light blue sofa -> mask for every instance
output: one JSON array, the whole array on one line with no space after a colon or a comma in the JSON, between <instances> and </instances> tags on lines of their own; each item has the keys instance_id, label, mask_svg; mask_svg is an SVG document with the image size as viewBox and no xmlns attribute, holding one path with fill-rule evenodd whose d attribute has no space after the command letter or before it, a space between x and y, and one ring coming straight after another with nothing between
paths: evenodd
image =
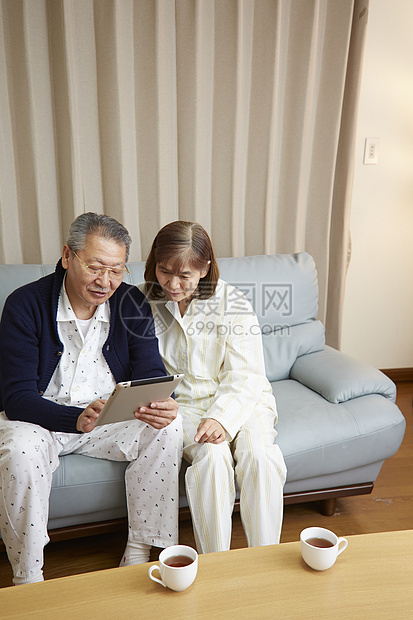
<instances>
[{"instance_id":1,"label":"light blue sofa","mask_svg":"<svg viewBox=\"0 0 413 620\"><path fill-rule=\"evenodd\" d=\"M384 461L398 450L405 432L405 420L395 403L396 389L392 381L379 371L324 345L324 326L317 319L318 288L316 268L312 257L306 253L219 259L222 278L240 288L250 300L258 315L262 330L267 374L276 398L279 418L277 426L277 441L284 455L288 471L284 492L286 504L321 499L323 513L332 514L337 497L370 492ZM119 527L119 519L126 516L123 475L125 466L121 463L99 460L83 456L69 455L61 458L61 464L54 476L50 504L49 530L56 530L54 538L106 531ZM51 272L55 266L23 265L2 265L0 269L0 310L9 293L15 288ZM137 285L143 281L144 263L130 263L128 282ZM184 515L188 513L183 479L186 467L184 462L181 472L180 506Z\"/></svg>"}]
</instances>

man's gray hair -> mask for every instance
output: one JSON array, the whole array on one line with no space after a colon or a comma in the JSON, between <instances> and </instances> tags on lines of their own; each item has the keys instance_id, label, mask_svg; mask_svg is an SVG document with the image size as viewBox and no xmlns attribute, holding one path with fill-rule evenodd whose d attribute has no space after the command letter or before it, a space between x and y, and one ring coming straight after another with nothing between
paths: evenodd
<instances>
[{"instance_id":1,"label":"man's gray hair","mask_svg":"<svg viewBox=\"0 0 413 620\"><path fill-rule=\"evenodd\" d=\"M114 241L120 245L126 246L126 262L129 257L130 245L132 241L126 228L115 219L109 216L89 212L80 215L74 220L70 227L66 244L74 251L85 249L86 237L90 234L95 234Z\"/></svg>"}]
</instances>

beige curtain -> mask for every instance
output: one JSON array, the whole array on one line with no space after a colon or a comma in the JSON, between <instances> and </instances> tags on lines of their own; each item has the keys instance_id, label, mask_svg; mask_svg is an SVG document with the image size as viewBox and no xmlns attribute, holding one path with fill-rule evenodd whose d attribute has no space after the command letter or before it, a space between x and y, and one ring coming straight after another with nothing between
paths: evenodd
<instances>
[{"instance_id":1,"label":"beige curtain","mask_svg":"<svg viewBox=\"0 0 413 620\"><path fill-rule=\"evenodd\" d=\"M0 263L54 263L59 256L71 220L85 210L101 211L122 220L134 238L131 260L143 260L159 227L177 218L200 221L210 232L219 257L309 251L316 259L320 284L320 318L326 322L329 343L339 345L340 316L348 249L348 221L354 153L353 141L368 0L0 0Z\"/></svg>"}]
</instances>

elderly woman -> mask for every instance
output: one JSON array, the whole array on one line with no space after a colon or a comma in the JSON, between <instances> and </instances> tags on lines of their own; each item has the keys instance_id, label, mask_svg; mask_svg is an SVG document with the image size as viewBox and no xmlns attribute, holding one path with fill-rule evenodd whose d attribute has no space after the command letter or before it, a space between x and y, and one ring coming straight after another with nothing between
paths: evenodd
<instances>
[{"instance_id":1,"label":"elderly woman","mask_svg":"<svg viewBox=\"0 0 413 620\"><path fill-rule=\"evenodd\" d=\"M274 442L276 434L274 427L277 417L274 397L265 373L261 334L257 318L250 304L240 291L219 278L219 270L210 238L201 225L192 222L176 221L165 226L157 234L146 263L144 291L152 307L161 356L170 374L183 373L185 377L176 391L184 426L184 457L190 464L186 473L186 491L191 512L197 549L200 553L229 550L231 541L232 515L237 483L240 493L240 509L242 522L249 547L278 543L281 531L283 508L283 487L287 473L280 449Z\"/></svg>"}]
</instances>

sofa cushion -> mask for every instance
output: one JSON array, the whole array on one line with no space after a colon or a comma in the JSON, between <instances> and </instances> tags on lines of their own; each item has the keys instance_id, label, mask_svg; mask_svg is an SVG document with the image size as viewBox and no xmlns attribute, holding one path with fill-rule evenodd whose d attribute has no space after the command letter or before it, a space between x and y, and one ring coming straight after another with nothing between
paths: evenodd
<instances>
[{"instance_id":1,"label":"sofa cushion","mask_svg":"<svg viewBox=\"0 0 413 620\"><path fill-rule=\"evenodd\" d=\"M320 321L311 321L301 325L285 326L268 333L264 330L262 334L265 364L267 377L270 382L286 379L289 377L291 369L298 356L303 356L307 354L323 350L325 342L325 329L323 325Z\"/></svg>"},{"instance_id":2,"label":"sofa cushion","mask_svg":"<svg viewBox=\"0 0 413 620\"><path fill-rule=\"evenodd\" d=\"M270 326L300 325L316 319L318 310L318 282L314 259L307 253L302 252L294 254L282 255L255 256L238 258L222 258L218 260L222 279L241 289L254 308L261 326L272 325Z\"/></svg>"},{"instance_id":3,"label":"sofa cushion","mask_svg":"<svg viewBox=\"0 0 413 620\"><path fill-rule=\"evenodd\" d=\"M396 400L396 386L386 375L377 369L361 361L327 346L323 350L307 356L298 357L291 370L291 378L296 380L320 394L331 403L338 403L369 394L379 394L394 401Z\"/></svg>"},{"instance_id":4,"label":"sofa cushion","mask_svg":"<svg viewBox=\"0 0 413 620\"><path fill-rule=\"evenodd\" d=\"M28 283L36 280L54 271L55 267L54 265L1 265L0 272L0 313L1 313L6 299L14 290Z\"/></svg>"},{"instance_id":5,"label":"sofa cushion","mask_svg":"<svg viewBox=\"0 0 413 620\"><path fill-rule=\"evenodd\" d=\"M344 471L377 462L392 456L403 438L406 423L398 408L394 403L378 394L362 396L340 404L333 404L327 401L323 397L294 380L289 379L271 384L277 403L278 417L276 441L283 452L288 471L287 480L291 481Z\"/></svg>"},{"instance_id":6,"label":"sofa cushion","mask_svg":"<svg viewBox=\"0 0 413 620\"><path fill-rule=\"evenodd\" d=\"M124 478L127 463L94 458L82 455L70 454L59 459L59 468L53 473L52 486L53 492L50 497L50 518L54 519L86 513L94 513L104 510L113 510L121 507L125 509L126 504Z\"/></svg>"},{"instance_id":7,"label":"sofa cushion","mask_svg":"<svg viewBox=\"0 0 413 620\"><path fill-rule=\"evenodd\" d=\"M307 253L302 252L294 254L285 254L236 258L220 258L219 263L222 278L240 289L251 303L257 315L263 336L263 345L267 376L270 381L277 381L288 377L292 366L298 356L322 350L324 346L324 326L316 320L318 309L318 285L316 268L313 258Z\"/></svg>"}]
</instances>

